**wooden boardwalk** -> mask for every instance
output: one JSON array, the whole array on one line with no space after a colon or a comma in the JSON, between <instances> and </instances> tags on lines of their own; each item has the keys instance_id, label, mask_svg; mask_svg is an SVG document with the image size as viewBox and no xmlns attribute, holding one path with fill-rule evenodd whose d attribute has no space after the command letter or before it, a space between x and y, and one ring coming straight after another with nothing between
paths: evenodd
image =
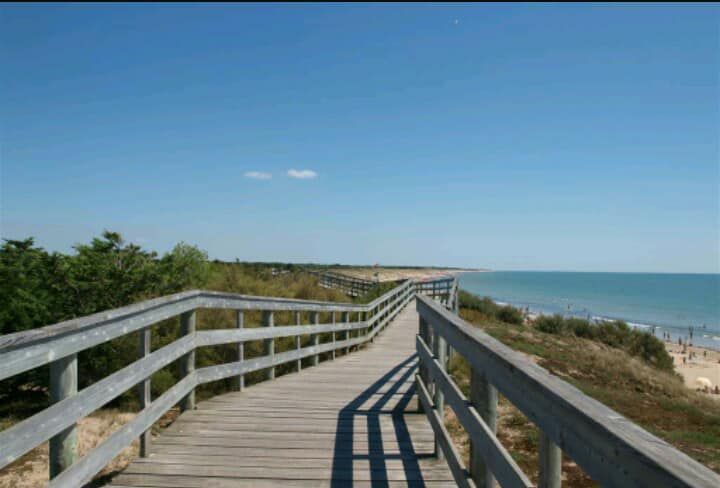
<instances>
[{"instance_id":1,"label":"wooden boardwalk","mask_svg":"<svg viewBox=\"0 0 720 488\"><path fill-rule=\"evenodd\" d=\"M456 486L446 462L433 457L434 446L433 433L425 415L417 412L414 382L417 365L415 342L418 326L415 302L411 301L392 323L365 349L313 367L247 388L242 392L224 394L198 404L197 410L186 412L154 441L150 457L137 459L111 482L112 486L118 487L327 487Z\"/></svg>"}]
</instances>

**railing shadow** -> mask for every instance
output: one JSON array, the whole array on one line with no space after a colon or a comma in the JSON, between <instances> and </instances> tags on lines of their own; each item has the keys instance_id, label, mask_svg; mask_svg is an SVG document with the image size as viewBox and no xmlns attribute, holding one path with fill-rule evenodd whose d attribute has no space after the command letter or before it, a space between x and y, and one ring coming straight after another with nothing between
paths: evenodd
<instances>
[{"instance_id":1,"label":"railing shadow","mask_svg":"<svg viewBox=\"0 0 720 488\"><path fill-rule=\"evenodd\" d=\"M389 481L386 460L401 460L408 486L419 487L425 486L418 462L418 456L413 447L409 431L405 421L404 411L415 393L414 383L391 410L384 408L397 392L417 370L417 355L413 354L394 367L344 407L339 413L337 425L331 479L331 486L335 488L353 486L353 477L354 461L368 461L369 467L371 487L389 487ZM365 418L367 423L367 439L368 447L367 454L354 453L354 444L357 439L355 434L354 423L356 418ZM383 446L382 418L390 418L399 450L398 453L386 453ZM374 404L367 408L361 408L369 399L387 385L391 385ZM393 381L392 376L406 369L399 378Z\"/></svg>"}]
</instances>

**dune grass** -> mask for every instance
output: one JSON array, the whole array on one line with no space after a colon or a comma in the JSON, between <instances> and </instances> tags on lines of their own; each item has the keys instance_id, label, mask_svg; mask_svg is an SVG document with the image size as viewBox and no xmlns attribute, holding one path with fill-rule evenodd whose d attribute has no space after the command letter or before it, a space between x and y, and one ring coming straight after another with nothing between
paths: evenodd
<instances>
[{"instance_id":1,"label":"dune grass","mask_svg":"<svg viewBox=\"0 0 720 488\"><path fill-rule=\"evenodd\" d=\"M526 354L539 365L572 384L588 395L610 407L715 471L720 472L720 402L686 388L678 374L640 356L634 356L622 347L614 347L597 340L581 337L544 332L535 326L500 321L495 314L468 308L461 308L461 317L512 348ZM501 396L499 405L498 434L501 441L532 480L537 481L538 454L537 449L538 431L514 406ZM595 486L594 482L574 463L566 458L563 463L564 486ZM467 362L457 354L450 363L450 372L467 395L469 388L469 370ZM450 416L449 426L460 446L467 446L467 440L457 423Z\"/></svg>"}]
</instances>

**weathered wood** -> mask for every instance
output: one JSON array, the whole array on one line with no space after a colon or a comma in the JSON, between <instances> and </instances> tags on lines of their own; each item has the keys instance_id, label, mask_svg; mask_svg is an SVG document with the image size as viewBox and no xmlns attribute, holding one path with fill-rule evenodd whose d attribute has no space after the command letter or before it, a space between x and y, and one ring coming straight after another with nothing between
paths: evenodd
<instances>
[{"instance_id":1,"label":"weathered wood","mask_svg":"<svg viewBox=\"0 0 720 488\"><path fill-rule=\"evenodd\" d=\"M462 462L462 458L455 448L440 416L435 407L427 387L419 376L416 376L417 392L420 401L433 429L436 441L443 453L443 457L447 462L453 475L455 481L459 487L474 488L474 483L470 477L468 472Z\"/></svg>"},{"instance_id":2,"label":"weathered wood","mask_svg":"<svg viewBox=\"0 0 720 488\"><path fill-rule=\"evenodd\" d=\"M497 407L498 401L497 390L487 380L484 374L476 369L471 369L470 401L476 409L490 432L494 436L497 430ZM494 484L493 470L489 469L483 459L488 458L477 443L471 441L471 451L470 472L478 487L487 488L492 488Z\"/></svg>"},{"instance_id":3,"label":"weathered wood","mask_svg":"<svg viewBox=\"0 0 720 488\"><path fill-rule=\"evenodd\" d=\"M3 360L0 364L0 380L39 366L49 363L58 357L64 357L126 334L140 330L155 323L201 308L212 308L242 310L277 310L326 312L337 311L371 311L386 299L405 292L414 285L409 280L367 304L353 304L242 295L230 293L194 290L145 301L139 303L44 327L0 336L0 354Z\"/></svg>"},{"instance_id":4,"label":"weathered wood","mask_svg":"<svg viewBox=\"0 0 720 488\"><path fill-rule=\"evenodd\" d=\"M561 484L562 450L555 444L540 430L539 441L539 488L560 488Z\"/></svg>"},{"instance_id":5,"label":"weathered wood","mask_svg":"<svg viewBox=\"0 0 720 488\"><path fill-rule=\"evenodd\" d=\"M422 295L417 295L417 311L433 327L469 362L472 368L484 372L489 381L512 403L519 409L590 476L602 485L619 486L677 486L714 487L720 485L720 476L704 466L597 401L587 396L571 385L554 376L519 353L509 348Z\"/></svg>"},{"instance_id":6,"label":"weathered wood","mask_svg":"<svg viewBox=\"0 0 720 488\"><path fill-rule=\"evenodd\" d=\"M295 345L298 352L302 348L302 344L301 335L295 335ZM294 312L296 326L301 326L301 312ZM298 358L296 364L296 369L299 373L302 369L302 358Z\"/></svg>"},{"instance_id":7,"label":"weathered wood","mask_svg":"<svg viewBox=\"0 0 720 488\"><path fill-rule=\"evenodd\" d=\"M191 311L182 314L180 317L180 335L194 335L196 327L196 311ZM180 374L180 379L191 375L195 369L195 349L191 349L179 362ZM180 401L181 411L191 410L195 408L195 393L194 388Z\"/></svg>"},{"instance_id":8,"label":"weathered wood","mask_svg":"<svg viewBox=\"0 0 720 488\"><path fill-rule=\"evenodd\" d=\"M215 366L211 366L197 369L196 372L199 383L204 383L211 382L230 377L276 366L285 363L308 357L315 358L323 353L330 352L335 346L331 343L326 343L306 347L299 350L292 350L276 354L272 356L264 356L246 360L242 362L228 363ZM337 343L339 347L343 347L360 343L364 339L360 338L347 341L342 341Z\"/></svg>"},{"instance_id":9,"label":"weathered wood","mask_svg":"<svg viewBox=\"0 0 720 488\"><path fill-rule=\"evenodd\" d=\"M342 312L342 321L345 325L350 323L350 312L345 311L347 312ZM343 337L345 341L346 340L349 340L351 337L350 329L346 329ZM344 350L345 354L349 354L350 350L349 346Z\"/></svg>"},{"instance_id":10,"label":"weathered wood","mask_svg":"<svg viewBox=\"0 0 720 488\"><path fill-rule=\"evenodd\" d=\"M194 336L186 336L172 343L131 364L81 391L16 424L0 433L0 443L3 447L0 462L0 469L18 458L25 453L104 405L160 369L170 364L194 348Z\"/></svg>"},{"instance_id":11,"label":"weathered wood","mask_svg":"<svg viewBox=\"0 0 720 488\"><path fill-rule=\"evenodd\" d=\"M238 362L201 371L203 381L213 381L233 371L237 379L247 372L263 367L268 368L290 361L298 362L305 356L316 362L319 354L330 352L338 348L348 350L372 339L389 324L398 312L413 296L412 282L406 282L370 303L362 305L255 297L213 292L187 292L51 326L27 333L0 336L0 375L15 372L46 363L68 351L78 351L134 331L150 331L149 325L180 314L182 338L150 354L149 345L142 358L119 371L0 433L0 443L3 447L0 462L4 466L42 442L70 428L81 418L131 388L143 388L141 403L154 411L160 407L145 393L151 374L178 359L182 377L193 377L192 381L180 380L188 389L178 401L184 411L194 408L194 389L198 381L194 363L195 347L232 342L238 343ZM269 328L261 328L195 332L196 310L203 308L223 308L239 311L260 309L272 312L276 310L309 311L314 315L314 326L294 326L271 328L292 330L272 331L261 340L294 335L300 347L300 334L314 333L311 347L294 351L290 354L241 367L241 343L255 334L264 334ZM318 324L318 313L322 312L341 312L344 321L336 324ZM318 335L332 327L329 331L342 333L345 340L320 345ZM375 312L363 322L349 323L350 312L366 315L374 308ZM149 439L151 423L141 430L134 424L134 436ZM352 330L372 330L367 334L351 337ZM149 442L141 450L147 453Z\"/></svg>"},{"instance_id":12,"label":"weathered wood","mask_svg":"<svg viewBox=\"0 0 720 488\"><path fill-rule=\"evenodd\" d=\"M150 355L151 349L151 328L149 327L139 332L139 343L138 354L140 358L144 358ZM138 384L139 403L141 408L143 409L149 406L151 402L151 380L149 375L145 380ZM148 457L151 447L152 433L150 428L140 435L140 439L139 455L142 457Z\"/></svg>"},{"instance_id":13,"label":"weathered wood","mask_svg":"<svg viewBox=\"0 0 720 488\"><path fill-rule=\"evenodd\" d=\"M305 325L274 327L260 327L237 329L227 329L201 330L196 332L196 339L198 347L210 346L240 342L246 342L258 340L266 340L274 338L289 337L313 333L318 334L336 331L342 331L364 329L367 324L361 323L338 323L336 324L328 323L311 326Z\"/></svg>"},{"instance_id":14,"label":"weathered wood","mask_svg":"<svg viewBox=\"0 0 720 488\"><path fill-rule=\"evenodd\" d=\"M319 312L311 312L310 317L310 323L314 325L319 325ZM320 338L319 334L313 334L310 336L312 345L318 347ZM319 363L319 354L315 354L317 355L312 356L312 365L316 367Z\"/></svg>"},{"instance_id":15,"label":"weathered wood","mask_svg":"<svg viewBox=\"0 0 720 488\"><path fill-rule=\"evenodd\" d=\"M196 302L197 296L190 294L179 294L137 304L41 328L0 336L0 380L54 361L55 358L68 356L124 335L144 328L157 322L171 318L185 311Z\"/></svg>"},{"instance_id":16,"label":"weathered wood","mask_svg":"<svg viewBox=\"0 0 720 488\"><path fill-rule=\"evenodd\" d=\"M56 360L50 364L50 398L53 403L58 403L77 394L78 379L77 374L77 356L73 354ZM77 425L72 424L50 439L49 452L49 474L51 479L57 476L75 462L77 455Z\"/></svg>"},{"instance_id":17,"label":"weathered wood","mask_svg":"<svg viewBox=\"0 0 720 488\"><path fill-rule=\"evenodd\" d=\"M167 410L187 396L194 389L197 384L194 371L186 376L152 402L150 406L141 411L133 420L123 425L102 443L52 480L50 484L50 488L74 488L82 485L88 481L137 437L137 433L149 429Z\"/></svg>"},{"instance_id":18,"label":"weathered wood","mask_svg":"<svg viewBox=\"0 0 720 488\"><path fill-rule=\"evenodd\" d=\"M184 413L155 440L152 457L138 460L112 481L115 486L253 486L397 486L456 486L447 465L430 457L434 448L434 434L424 415L418 415L409 406L414 391L413 383L417 360L414 353L413 334L418 319L411 307L401 311L398 301L397 316L383 334L376 336L375 344L359 352L322 363L316 367L303 369L301 373L280 376L271 382L262 382L249 387L242 393L229 393L198 403L198 409ZM343 339L339 337L335 346L340 348L361 343L365 337ZM297 361L281 354L298 354L295 348L276 354L275 360ZM197 368L198 383L207 379L208 369ZM307 355L322 352L308 346L302 352ZM332 343L319 344L319 348L332 348ZM268 358L255 358L245 361L245 368L252 361ZM261 369L268 363L258 363L254 366ZM238 369L223 372L236 375Z\"/></svg>"},{"instance_id":19,"label":"weathered wood","mask_svg":"<svg viewBox=\"0 0 720 488\"><path fill-rule=\"evenodd\" d=\"M239 331L244 329L244 311L236 311L236 327ZM237 355L238 362L242 362L244 359L244 341L239 341L237 348L238 348ZM240 374L237 378L237 382L236 387L237 391L243 391L245 386L245 376Z\"/></svg>"},{"instance_id":20,"label":"weathered wood","mask_svg":"<svg viewBox=\"0 0 720 488\"><path fill-rule=\"evenodd\" d=\"M486 474L495 473L502 487L508 487L529 488L533 485L495 435L494 416L492 427L488 425L481 415L481 409L477 403L467 400L447 372L441 369L438 361L433 358L432 353L426 343L418 336L416 340L417 350L420 360L420 366L425 368L435 384L444 392L446 402L454 411L458 420L466 431L471 442L470 469L471 476L478 487L483 486L492 487L492 474L487 479ZM478 457L483 465L481 471L471 465L477 462ZM485 468L486 462L490 469ZM491 404L491 400L486 403Z\"/></svg>"},{"instance_id":21,"label":"weathered wood","mask_svg":"<svg viewBox=\"0 0 720 488\"><path fill-rule=\"evenodd\" d=\"M446 371L447 365L446 355L447 349L446 342L438 332L437 330L433 329L433 354L442 372ZM437 382L433 381L433 393L434 407L440 419L440 421L444 423L444 413L445 409L444 394L442 388L440 388ZM436 451L435 453L438 458L442 459L444 455L443 451L437 443L439 439L436 439Z\"/></svg>"},{"instance_id":22,"label":"weathered wood","mask_svg":"<svg viewBox=\"0 0 720 488\"><path fill-rule=\"evenodd\" d=\"M275 342L274 338L264 340L264 355L272 357L275 355ZM274 317L273 312L269 311L264 311L262 315L262 324L264 327L273 328L274 326ZM275 378L275 367L269 367L266 373L266 379L271 380Z\"/></svg>"},{"instance_id":23,"label":"weathered wood","mask_svg":"<svg viewBox=\"0 0 720 488\"><path fill-rule=\"evenodd\" d=\"M331 321L333 325L336 325L336 312L332 312L331 315ZM331 334L331 341L335 346L336 340L336 333L334 330ZM336 349L334 346L332 350L331 353L331 358L332 360L336 359Z\"/></svg>"}]
</instances>

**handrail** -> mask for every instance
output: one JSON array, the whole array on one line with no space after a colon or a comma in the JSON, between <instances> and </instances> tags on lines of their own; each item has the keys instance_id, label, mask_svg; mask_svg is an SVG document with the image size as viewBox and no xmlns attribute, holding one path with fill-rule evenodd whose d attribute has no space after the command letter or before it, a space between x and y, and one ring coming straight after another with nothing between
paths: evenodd
<instances>
[{"instance_id":1,"label":"handrail","mask_svg":"<svg viewBox=\"0 0 720 488\"><path fill-rule=\"evenodd\" d=\"M351 296L357 296L366 293L374 287L378 285L378 282L347 275L341 273L330 271L310 271L310 273L317 275L319 279L320 286L330 288L336 288L342 290Z\"/></svg>"},{"instance_id":2,"label":"handrail","mask_svg":"<svg viewBox=\"0 0 720 488\"><path fill-rule=\"evenodd\" d=\"M33 330L0 336L0 380L50 363L53 405L0 432L0 469L50 438L51 487L79 486L88 481L136 437L149 444L148 431L154 422L179 401L183 409L194 408L194 390L198 385L236 376L242 386L245 373L267 369L269 378L274 378L274 367L293 362L299 371L302 358L312 358L312 365L319 363L319 354L346 351L372 340L415 297L415 282L407 280L368 304L341 303L252 296L209 291L195 290L158 298ZM152 374L176 361L180 362L184 376L174 386L152 401L147 397L140 413L82 459L76 461L76 425L78 421L128 390L139 385L148 391ZM143 351L137 361L77 392L77 353L107 341L138 331ZM238 361L195 369L194 352L197 348L232 343L243 344L250 341L264 341L266 348L266 355L245 360L240 346ZM237 312L237 329L195 330L195 316L198 309L231 309ZM148 346L152 324L180 315L184 336L151 353ZM263 328L244 328L244 311L263 311ZM274 340L283 337L296 337L296 349L275 353ZM274 325L273 312L294 311L295 325ZM436 290L443 292L446 300L453 284L444 282ZM332 313L332 323L319 323L319 313ZM300 336L311 336L310 345L301 348ZM301 325L301 313L309 313L310 325ZM332 342L320 343L320 334L332 334ZM335 322L336 313L342 314L341 321ZM351 314L356 314L356 320L350 321ZM144 445L141 456L148 451Z\"/></svg>"},{"instance_id":3,"label":"handrail","mask_svg":"<svg viewBox=\"0 0 720 488\"><path fill-rule=\"evenodd\" d=\"M200 309L217 309L316 312L368 312L375 308L387 298L402 291L404 286L411 286L409 281L367 304L358 304L263 297L208 291L195 290L162 297L40 328L0 336L0 380L49 363L57 359L83 350L190 311Z\"/></svg>"},{"instance_id":4,"label":"handrail","mask_svg":"<svg viewBox=\"0 0 720 488\"><path fill-rule=\"evenodd\" d=\"M416 339L421 371L417 378L419 395L429 417L442 417L446 400L471 438L472 454L469 472L458 459L449 460L454 454L443 441L438 443L450 464L458 484L468 486L473 482L480 486L489 486L493 476L503 486L528 486L529 482L495 438L497 392L501 393L540 429L541 486L559 486L562 451L580 465L586 473L603 486L685 486L714 488L720 486L720 476L706 467L546 370L465 321L431 299L417 295L417 307L420 317L420 333ZM448 346L467 360L472 373L470 402L463 396L446 371L446 351ZM436 429L436 437L443 437L443 432ZM429 390L434 392L433 399L429 398Z\"/></svg>"}]
</instances>

